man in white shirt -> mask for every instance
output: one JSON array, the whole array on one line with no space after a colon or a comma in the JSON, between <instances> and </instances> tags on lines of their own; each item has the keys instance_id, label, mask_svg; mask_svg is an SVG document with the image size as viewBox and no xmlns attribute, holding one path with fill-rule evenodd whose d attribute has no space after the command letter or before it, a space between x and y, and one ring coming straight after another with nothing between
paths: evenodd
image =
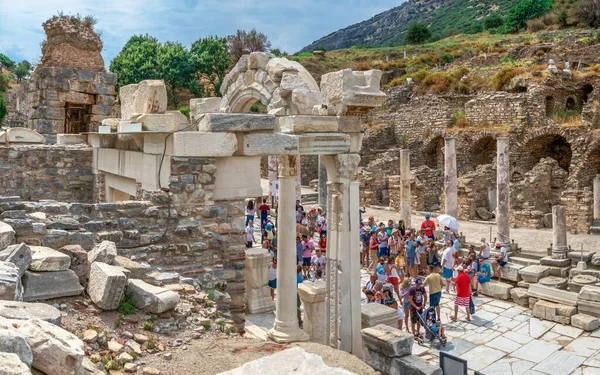
<instances>
[{"instance_id":1,"label":"man in white shirt","mask_svg":"<svg viewBox=\"0 0 600 375\"><path fill-rule=\"evenodd\" d=\"M496 257L494 261L492 262L492 266L496 265L495 269L495 273L498 279L498 282L501 282L501 280L503 268L508 262L507 248L503 246L499 243L496 244L496 250L500 252L499 253Z\"/></svg>"},{"instance_id":2,"label":"man in white shirt","mask_svg":"<svg viewBox=\"0 0 600 375\"><path fill-rule=\"evenodd\" d=\"M448 240L446 243L446 248L443 252L442 257L442 263L443 273L442 278L446 280L446 293L449 293L449 289L451 281L453 275L453 271L452 266L453 268L454 259L452 255L456 250L454 249L452 240Z\"/></svg>"}]
</instances>

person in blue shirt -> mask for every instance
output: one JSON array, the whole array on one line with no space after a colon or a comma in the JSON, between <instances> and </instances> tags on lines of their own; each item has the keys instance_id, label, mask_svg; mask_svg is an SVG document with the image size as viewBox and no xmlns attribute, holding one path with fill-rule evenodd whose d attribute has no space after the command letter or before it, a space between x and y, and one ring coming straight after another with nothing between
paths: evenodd
<instances>
[{"instance_id":1,"label":"person in blue shirt","mask_svg":"<svg viewBox=\"0 0 600 375\"><path fill-rule=\"evenodd\" d=\"M416 270L415 261L417 244L415 240L415 236L414 232L409 232L409 238L405 241L406 257L406 265L408 269L411 278L416 278Z\"/></svg>"},{"instance_id":2,"label":"person in blue shirt","mask_svg":"<svg viewBox=\"0 0 600 375\"><path fill-rule=\"evenodd\" d=\"M478 258L479 267L479 271L475 273L474 282L474 289L472 295L477 297L477 289L479 284L484 284L490 281L492 274L490 264L485 262L485 260L482 256Z\"/></svg>"},{"instance_id":3,"label":"person in blue shirt","mask_svg":"<svg viewBox=\"0 0 600 375\"><path fill-rule=\"evenodd\" d=\"M299 296L299 293L297 291L297 314L298 324L301 329L303 324L301 317L301 300ZM303 268L301 265L297 265L297 286L305 281L302 275Z\"/></svg>"},{"instance_id":4,"label":"person in blue shirt","mask_svg":"<svg viewBox=\"0 0 600 375\"><path fill-rule=\"evenodd\" d=\"M369 266L369 253L368 255L369 247L369 243L371 235L370 227L366 226L363 227L363 232L361 235L361 240L362 244L361 249L361 261L362 267L366 267L365 268Z\"/></svg>"},{"instance_id":5,"label":"person in blue shirt","mask_svg":"<svg viewBox=\"0 0 600 375\"><path fill-rule=\"evenodd\" d=\"M454 232L451 233L451 238L453 242L453 248L458 251L459 249L460 251L460 245L457 234Z\"/></svg>"}]
</instances>

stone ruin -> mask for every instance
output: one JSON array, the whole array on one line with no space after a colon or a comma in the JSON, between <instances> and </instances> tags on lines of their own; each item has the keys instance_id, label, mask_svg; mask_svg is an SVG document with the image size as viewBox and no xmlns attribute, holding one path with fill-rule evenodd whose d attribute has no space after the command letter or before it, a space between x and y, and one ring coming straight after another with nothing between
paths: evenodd
<instances>
[{"instance_id":1,"label":"stone ruin","mask_svg":"<svg viewBox=\"0 0 600 375\"><path fill-rule=\"evenodd\" d=\"M7 93L9 112L5 125L11 127L26 127L42 134L48 143L57 143L57 134L77 134L96 131L103 120L109 117L112 111L116 96L116 74L107 72L101 55L102 45L100 38L91 25L76 17L64 16L55 16L43 24L47 39L42 43L42 57L28 81L16 86Z\"/></svg>"}]
</instances>

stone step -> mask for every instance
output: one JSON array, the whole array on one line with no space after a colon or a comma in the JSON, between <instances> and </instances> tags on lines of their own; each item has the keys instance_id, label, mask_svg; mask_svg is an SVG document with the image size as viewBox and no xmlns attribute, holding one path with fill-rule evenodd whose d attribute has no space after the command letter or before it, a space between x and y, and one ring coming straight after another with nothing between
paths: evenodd
<instances>
[{"instance_id":1,"label":"stone step","mask_svg":"<svg viewBox=\"0 0 600 375\"><path fill-rule=\"evenodd\" d=\"M520 264L526 267L528 266L535 265L539 265L540 263L539 259L535 259L517 256L511 256L513 257L509 257L510 262L513 263Z\"/></svg>"},{"instance_id":2,"label":"stone step","mask_svg":"<svg viewBox=\"0 0 600 375\"><path fill-rule=\"evenodd\" d=\"M513 289L513 285L509 284L492 280L490 282L483 284L479 284L479 289L482 294L495 298L504 299L502 300L507 300L511 298L511 290Z\"/></svg>"},{"instance_id":3,"label":"stone step","mask_svg":"<svg viewBox=\"0 0 600 375\"><path fill-rule=\"evenodd\" d=\"M583 251L583 253L580 251L572 251L568 253L568 258L571 259L573 264L576 266L577 262L581 261L583 256L583 260L587 263L591 262L593 255L596 254L596 251Z\"/></svg>"},{"instance_id":4,"label":"stone step","mask_svg":"<svg viewBox=\"0 0 600 375\"><path fill-rule=\"evenodd\" d=\"M541 279L550 275L550 267L546 266L542 266L538 264L539 265L530 265L521 269L519 273L523 280L528 283L537 283Z\"/></svg>"},{"instance_id":5,"label":"stone step","mask_svg":"<svg viewBox=\"0 0 600 375\"><path fill-rule=\"evenodd\" d=\"M538 283L536 284L531 284L528 290L528 295L536 299L548 301L571 306L577 306L577 300L578 294L564 290L557 289L552 287L545 286Z\"/></svg>"}]
</instances>

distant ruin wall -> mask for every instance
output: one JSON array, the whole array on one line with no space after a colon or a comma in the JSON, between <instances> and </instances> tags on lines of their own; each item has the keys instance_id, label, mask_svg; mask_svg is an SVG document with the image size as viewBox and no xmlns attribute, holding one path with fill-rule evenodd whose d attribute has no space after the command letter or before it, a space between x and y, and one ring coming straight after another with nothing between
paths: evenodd
<instances>
[{"instance_id":1,"label":"distant ruin wall","mask_svg":"<svg viewBox=\"0 0 600 375\"><path fill-rule=\"evenodd\" d=\"M26 200L57 199L57 200L89 203L93 202L93 183L94 179L92 167L93 162L92 148L88 146L38 145L13 145L8 147L0 145L0 195L11 196L19 196Z\"/></svg>"}]
</instances>

